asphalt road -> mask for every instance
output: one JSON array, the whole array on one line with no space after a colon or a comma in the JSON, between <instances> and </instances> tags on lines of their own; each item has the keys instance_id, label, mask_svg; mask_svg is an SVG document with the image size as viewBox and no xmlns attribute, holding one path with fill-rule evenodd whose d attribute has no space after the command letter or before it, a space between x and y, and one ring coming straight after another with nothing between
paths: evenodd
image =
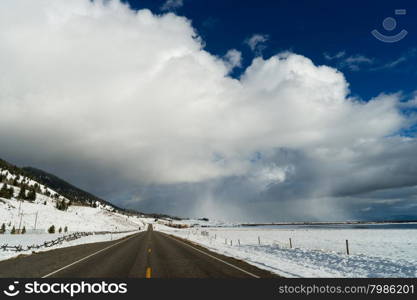
<instances>
[{"instance_id":1,"label":"asphalt road","mask_svg":"<svg viewBox=\"0 0 417 300\"><path fill-rule=\"evenodd\" d=\"M70 278L272 278L277 276L239 260L212 252L204 248L184 240L153 230L150 224L148 230L116 241L75 246L37 253L0 262L0 277L22 277L37 278L41 277Z\"/></svg>"}]
</instances>

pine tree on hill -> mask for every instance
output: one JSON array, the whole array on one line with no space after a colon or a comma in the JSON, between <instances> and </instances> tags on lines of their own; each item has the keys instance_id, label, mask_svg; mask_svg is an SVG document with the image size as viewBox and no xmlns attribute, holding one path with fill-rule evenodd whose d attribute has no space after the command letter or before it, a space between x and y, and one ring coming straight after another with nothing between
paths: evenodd
<instances>
[{"instance_id":1,"label":"pine tree on hill","mask_svg":"<svg viewBox=\"0 0 417 300\"><path fill-rule=\"evenodd\" d=\"M55 226L53 225L49 227L48 232L48 233L52 234L55 233Z\"/></svg>"},{"instance_id":2,"label":"pine tree on hill","mask_svg":"<svg viewBox=\"0 0 417 300\"><path fill-rule=\"evenodd\" d=\"M36 199L36 193L35 189L31 189L28 194L26 198L27 200L31 201L35 201Z\"/></svg>"},{"instance_id":3,"label":"pine tree on hill","mask_svg":"<svg viewBox=\"0 0 417 300\"><path fill-rule=\"evenodd\" d=\"M41 193L41 189L39 184L37 183L35 183L33 187L36 193Z\"/></svg>"},{"instance_id":4,"label":"pine tree on hill","mask_svg":"<svg viewBox=\"0 0 417 300\"><path fill-rule=\"evenodd\" d=\"M26 198L26 189L24 185L21 186L21 187L17 198L23 200L27 199Z\"/></svg>"},{"instance_id":5,"label":"pine tree on hill","mask_svg":"<svg viewBox=\"0 0 417 300\"><path fill-rule=\"evenodd\" d=\"M56 208L60 210L65 211L68 209L68 205L65 200L59 201L60 200L56 200Z\"/></svg>"},{"instance_id":6,"label":"pine tree on hill","mask_svg":"<svg viewBox=\"0 0 417 300\"><path fill-rule=\"evenodd\" d=\"M3 184L1 189L0 190L0 197L4 198L8 198L6 197L8 194L8 189L7 184Z\"/></svg>"},{"instance_id":7,"label":"pine tree on hill","mask_svg":"<svg viewBox=\"0 0 417 300\"><path fill-rule=\"evenodd\" d=\"M10 199L12 198L14 193L14 189L12 187L8 188L7 184L3 184L2 188L0 190L0 197L8 199Z\"/></svg>"}]
</instances>

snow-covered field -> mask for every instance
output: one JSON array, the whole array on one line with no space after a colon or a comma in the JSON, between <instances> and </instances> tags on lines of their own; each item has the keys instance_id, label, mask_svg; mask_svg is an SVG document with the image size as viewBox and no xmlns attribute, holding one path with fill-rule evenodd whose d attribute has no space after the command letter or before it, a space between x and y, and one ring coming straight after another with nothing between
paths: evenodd
<instances>
[{"instance_id":1,"label":"snow-covered field","mask_svg":"<svg viewBox=\"0 0 417 300\"><path fill-rule=\"evenodd\" d=\"M0 236L0 244L17 245L27 246L34 244L40 244L46 241L50 241L56 239L64 234L37 234L17 235L5 234ZM64 242L60 244L47 248L42 248L33 250L37 252L48 251L54 249L78 245L83 244L101 242L115 240L131 235L138 231L133 232L110 234L100 234L82 237L78 239L72 241ZM4 251L0 250L0 260L8 259L22 254L31 254L33 251L12 252L14 251Z\"/></svg>"},{"instance_id":2,"label":"snow-covered field","mask_svg":"<svg viewBox=\"0 0 417 300\"><path fill-rule=\"evenodd\" d=\"M417 277L417 231L412 229L285 229L256 227L250 228L206 228L176 229L160 225L156 225L157 230L188 239L204 246L214 251L241 259L255 265L286 277ZM346 240L349 240L350 255L346 255ZM290 237L293 248L288 247Z\"/></svg>"}]
</instances>

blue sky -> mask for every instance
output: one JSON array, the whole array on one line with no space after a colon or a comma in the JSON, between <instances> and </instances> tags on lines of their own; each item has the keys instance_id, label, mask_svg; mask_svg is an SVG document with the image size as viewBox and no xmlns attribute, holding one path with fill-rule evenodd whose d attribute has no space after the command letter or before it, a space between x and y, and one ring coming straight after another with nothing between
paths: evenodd
<instances>
[{"instance_id":1,"label":"blue sky","mask_svg":"<svg viewBox=\"0 0 417 300\"><path fill-rule=\"evenodd\" d=\"M326 64L342 70L350 84L352 94L367 100L381 93L402 92L406 95L415 90L417 75L416 65L417 61L417 20L415 16L417 5L416 1L330 1L326 0L314 1L302 0L268 1L264 0L248 1L185 0L177 7L172 7L171 11L189 18L206 44L206 50L213 54L222 56L230 49L235 48L243 53L242 69L235 70L233 76L239 76L241 70L251 63L254 54L244 41L256 33L267 36L262 55L266 57L288 50L308 57L318 64ZM162 13L168 11L162 7L166 1L158 0L128 0L133 9L148 8L155 13ZM391 35L396 34L403 29L408 30L408 36L398 43L384 43L371 36L372 29L378 29L382 34ZM393 17L397 22L396 28L389 33L382 26L383 19ZM395 15L395 9L407 9L407 15Z\"/></svg>"}]
</instances>

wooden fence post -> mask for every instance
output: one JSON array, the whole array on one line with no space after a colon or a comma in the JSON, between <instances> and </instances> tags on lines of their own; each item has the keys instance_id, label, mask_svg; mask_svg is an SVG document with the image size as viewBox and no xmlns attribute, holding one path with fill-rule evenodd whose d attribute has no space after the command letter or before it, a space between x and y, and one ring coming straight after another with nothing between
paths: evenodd
<instances>
[{"instance_id":1,"label":"wooden fence post","mask_svg":"<svg viewBox=\"0 0 417 300\"><path fill-rule=\"evenodd\" d=\"M292 247L292 242L291 238L289 238L289 243L291 249Z\"/></svg>"},{"instance_id":2,"label":"wooden fence post","mask_svg":"<svg viewBox=\"0 0 417 300\"><path fill-rule=\"evenodd\" d=\"M258 235L258 244L261 245L260 237Z\"/></svg>"},{"instance_id":3,"label":"wooden fence post","mask_svg":"<svg viewBox=\"0 0 417 300\"><path fill-rule=\"evenodd\" d=\"M348 256L350 254L349 249L349 244L347 239L346 242L346 252Z\"/></svg>"}]
</instances>

